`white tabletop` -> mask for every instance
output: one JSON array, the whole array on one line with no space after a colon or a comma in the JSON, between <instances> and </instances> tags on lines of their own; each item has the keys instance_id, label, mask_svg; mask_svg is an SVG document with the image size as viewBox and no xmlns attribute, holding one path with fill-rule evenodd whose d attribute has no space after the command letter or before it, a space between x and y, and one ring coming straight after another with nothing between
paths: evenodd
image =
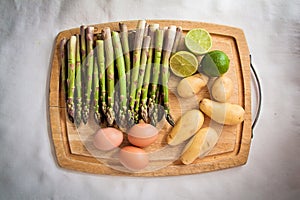
<instances>
[{"instance_id":1,"label":"white tabletop","mask_svg":"<svg viewBox=\"0 0 300 200\"><path fill-rule=\"evenodd\" d=\"M9 1L2 0L0 4L1 19L0 24L0 148L0 199L197 199L295 199L300 196L300 125L299 121L300 75L299 71L300 55L300 4L298 0L254 1L194 1L190 0L174 1L169 0L131 1L104 0L100 1L41 1ZM60 31L76 27L82 24L93 24L132 19L172 19L189 20L221 24L238 27L244 30L254 64L262 84L263 100L261 116L255 129L248 161L244 166L208 173L184 176L149 178L140 178L94 175L62 169L56 164L49 126L47 107L51 55L55 38Z\"/></svg>"}]
</instances>

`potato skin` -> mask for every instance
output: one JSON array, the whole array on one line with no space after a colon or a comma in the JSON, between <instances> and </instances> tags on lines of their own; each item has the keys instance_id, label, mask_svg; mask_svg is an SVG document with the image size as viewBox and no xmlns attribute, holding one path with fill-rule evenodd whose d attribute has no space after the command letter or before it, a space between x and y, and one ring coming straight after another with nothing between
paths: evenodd
<instances>
[{"instance_id":1,"label":"potato skin","mask_svg":"<svg viewBox=\"0 0 300 200\"><path fill-rule=\"evenodd\" d=\"M212 128L208 127L204 128L201 128L190 140L186 145L184 149L180 158L181 162L186 165L190 164L200 157L203 157L209 153L213 148L217 142L219 138L219 136L216 131Z\"/></svg>"},{"instance_id":2,"label":"potato skin","mask_svg":"<svg viewBox=\"0 0 300 200\"><path fill-rule=\"evenodd\" d=\"M172 146L178 145L191 137L201 128L204 122L204 117L203 113L199 110L194 109L187 112L177 121L175 125L170 132L167 137L167 143Z\"/></svg>"},{"instance_id":3,"label":"potato skin","mask_svg":"<svg viewBox=\"0 0 300 200\"><path fill-rule=\"evenodd\" d=\"M208 77L206 75L200 74L199 73L192 76L187 77L181 80L177 86L177 91L179 96L184 98L188 98L192 97L196 94L200 92L202 88L206 86L208 81Z\"/></svg>"},{"instance_id":4,"label":"potato skin","mask_svg":"<svg viewBox=\"0 0 300 200\"><path fill-rule=\"evenodd\" d=\"M217 78L214 82L212 86L211 91L212 96L216 101L221 102L225 102L231 97L233 90L233 83L231 79L225 76L220 76L222 77Z\"/></svg>"},{"instance_id":5,"label":"potato skin","mask_svg":"<svg viewBox=\"0 0 300 200\"><path fill-rule=\"evenodd\" d=\"M212 119L220 124L231 125L236 125L244 121L244 117L245 111L240 105L228 103L221 103L204 98L200 103L200 110L203 112Z\"/></svg>"}]
</instances>

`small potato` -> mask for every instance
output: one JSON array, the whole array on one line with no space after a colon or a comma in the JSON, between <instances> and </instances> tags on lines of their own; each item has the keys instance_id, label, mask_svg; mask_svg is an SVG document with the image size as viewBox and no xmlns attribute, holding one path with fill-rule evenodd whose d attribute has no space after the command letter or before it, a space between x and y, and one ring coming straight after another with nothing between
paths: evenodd
<instances>
[{"instance_id":1,"label":"small potato","mask_svg":"<svg viewBox=\"0 0 300 200\"><path fill-rule=\"evenodd\" d=\"M217 142L219 138L219 136L215 130L212 128L208 127L206 128L201 128L190 140L186 145L184 149L180 158L183 164L190 164L199 157L203 157L209 153L213 148Z\"/></svg>"},{"instance_id":2,"label":"small potato","mask_svg":"<svg viewBox=\"0 0 300 200\"><path fill-rule=\"evenodd\" d=\"M199 74L199 73L192 76L187 77L181 80L178 85L177 88L178 95L184 98L188 98L192 97L196 94L200 92L202 88L206 86L208 81L208 77L202 74Z\"/></svg>"},{"instance_id":3,"label":"small potato","mask_svg":"<svg viewBox=\"0 0 300 200\"><path fill-rule=\"evenodd\" d=\"M221 76L214 81L211 91L212 96L216 101L221 102L225 102L231 97L233 89L233 83L231 79L225 76Z\"/></svg>"},{"instance_id":4,"label":"small potato","mask_svg":"<svg viewBox=\"0 0 300 200\"><path fill-rule=\"evenodd\" d=\"M200 103L200 110L202 111L213 120L221 124L230 125L235 125L240 123L245 120L244 119L245 110L240 105L228 103L221 103L213 101L209 99L204 98Z\"/></svg>"},{"instance_id":5,"label":"small potato","mask_svg":"<svg viewBox=\"0 0 300 200\"><path fill-rule=\"evenodd\" d=\"M194 109L187 112L181 117L170 132L167 137L167 143L172 146L178 145L194 135L202 126L204 121L204 117L203 113L199 110Z\"/></svg>"}]
</instances>

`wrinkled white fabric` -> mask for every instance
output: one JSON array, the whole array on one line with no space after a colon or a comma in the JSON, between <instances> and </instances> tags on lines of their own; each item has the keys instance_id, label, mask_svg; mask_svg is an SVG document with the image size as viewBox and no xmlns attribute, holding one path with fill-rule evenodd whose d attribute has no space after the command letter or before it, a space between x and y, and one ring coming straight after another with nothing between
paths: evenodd
<instances>
[{"instance_id":1,"label":"wrinkled white fabric","mask_svg":"<svg viewBox=\"0 0 300 200\"><path fill-rule=\"evenodd\" d=\"M138 0L120 1L116 0L86 1L56 0L52 1L40 0L1 0L0 5L0 142L0 199L232 199L295 199L300 196L300 147L300 125L299 121L300 75L299 71L300 55L300 3L296 0L269 0L237 1L229 0L199 1L195 0L167 1L160 0L144 1ZM55 38L60 31L76 27L82 24L92 24L133 19L174 19L200 21L235 26L244 30L255 67L260 78L263 91L263 103L261 116L254 131L248 162L245 166L209 173L185 176L152 178L139 178L93 175L62 169L56 164L49 127L47 108L47 96L49 84L51 55Z\"/></svg>"}]
</instances>

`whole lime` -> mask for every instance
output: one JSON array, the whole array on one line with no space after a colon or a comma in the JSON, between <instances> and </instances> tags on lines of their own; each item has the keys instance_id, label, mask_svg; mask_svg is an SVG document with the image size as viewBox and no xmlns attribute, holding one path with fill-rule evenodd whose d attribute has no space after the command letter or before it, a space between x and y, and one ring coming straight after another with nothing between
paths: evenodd
<instances>
[{"instance_id":1,"label":"whole lime","mask_svg":"<svg viewBox=\"0 0 300 200\"><path fill-rule=\"evenodd\" d=\"M204 73L209 76L213 77L217 77L220 76L228 71L230 62L230 60L226 54L222 51L218 50L214 50L206 54L205 55L201 61L201 67Z\"/></svg>"}]
</instances>

